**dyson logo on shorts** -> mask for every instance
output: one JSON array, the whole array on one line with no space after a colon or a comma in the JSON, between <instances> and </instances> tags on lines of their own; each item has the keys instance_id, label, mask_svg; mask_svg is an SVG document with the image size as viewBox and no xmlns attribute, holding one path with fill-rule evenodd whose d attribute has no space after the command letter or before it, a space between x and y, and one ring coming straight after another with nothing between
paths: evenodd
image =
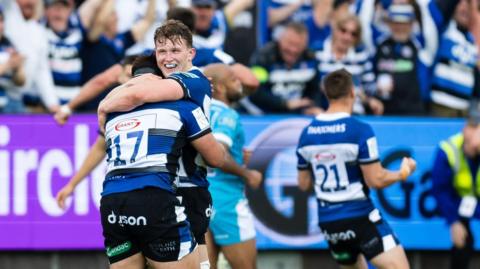
<instances>
[{"instance_id":1,"label":"dyson logo on shorts","mask_svg":"<svg viewBox=\"0 0 480 269\"><path fill-rule=\"evenodd\" d=\"M117 215L112 211L110 215L109 214L107 219L109 223L114 224L118 223L121 226L127 225L132 226L145 226L147 225L147 221L145 217L143 216L136 217L132 216Z\"/></svg>"},{"instance_id":2,"label":"dyson logo on shorts","mask_svg":"<svg viewBox=\"0 0 480 269\"><path fill-rule=\"evenodd\" d=\"M207 209L205 210L205 214L207 218L210 218L212 215L212 205L209 205Z\"/></svg>"},{"instance_id":3,"label":"dyson logo on shorts","mask_svg":"<svg viewBox=\"0 0 480 269\"><path fill-rule=\"evenodd\" d=\"M323 234L326 240L335 244L336 243L339 241L345 241L350 240L355 238L356 236L355 232L351 230L347 230L347 231L335 233L331 233L329 234L326 230Z\"/></svg>"}]
</instances>

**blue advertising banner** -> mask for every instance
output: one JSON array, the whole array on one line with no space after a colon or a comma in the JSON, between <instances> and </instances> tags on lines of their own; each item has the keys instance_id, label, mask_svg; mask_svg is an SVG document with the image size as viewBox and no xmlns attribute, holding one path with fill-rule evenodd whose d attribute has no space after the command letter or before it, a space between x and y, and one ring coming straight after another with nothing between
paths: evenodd
<instances>
[{"instance_id":1,"label":"blue advertising banner","mask_svg":"<svg viewBox=\"0 0 480 269\"><path fill-rule=\"evenodd\" d=\"M259 118L245 117L242 123L245 128L247 145L253 152L250 166L264 172L264 183L260 190L248 192L251 207L256 217L257 243L260 249L306 248L326 248L325 243L317 225L316 202L313 193L306 194L297 189L296 182L296 162L295 149L301 130L311 120L307 118L293 118L265 117ZM395 184L383 190L375 190L370 193L375 203L407 249L447 249L451 247L449 230L445 222L436 212L436 203L430 193L431 185L430 172L438 142L463 129L463 120L442 120L427 118L392 118L388 117L376 118L366 117L362 119L371 124L377 137L382 163L386 168L398 169L402 156L411 156L417 160L417 170L406 182ZM478 223L473 223L474 233L480 230ZM480 247L477 241L476 249Z\"/></svg>"}]
</instances>

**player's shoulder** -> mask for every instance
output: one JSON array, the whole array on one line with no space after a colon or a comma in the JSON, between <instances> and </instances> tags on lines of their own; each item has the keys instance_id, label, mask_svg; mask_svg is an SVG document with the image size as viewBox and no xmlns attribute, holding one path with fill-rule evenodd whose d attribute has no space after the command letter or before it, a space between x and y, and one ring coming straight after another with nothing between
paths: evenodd
<instances>
[{"instance_id":1,"label":"player's shoulder","mask_svg":"<svg viewBox=\"0 0 480 269\"><path fill-rule=\"evenodd\" d=\"M172 73L169 77L180 79L203 79L208 80L206 76L203 73L198 67L192 67L190 70L181 72L176 72Z\"/></svg>"},{"instance_id":2,"label":"player's shoulder","mask_svg":"<svg viewBox=\"0 0 480 269\"><path fill-rule=\"evenodd\" d=\"M230 107L226 104L216 99L212 99L211 102L211 107L219 113L223 115L227 115L239 118L239 113L234 109Z\"/></svg>"},{"instance_id":3,"label":"player's shoulder","mask_svg":"<svg viewBox=\"0 0 480 269\"><path fill-rule=\"evenodd\" d=\"M215 118L216 124L227 125L233 127L237 126L238 120L239 122L240 117L239 113L234 109L219 101L214 99L212 99L211 108L211 112L215 111L216 116Z\"/></svg>"},{"instance_id":4,"label":"player's shoulder","mask_svg":"<svg viewBox=\"0 0 480 269\"><path fill-rule=\"evenodd\" d=\"M359 134L365 132L370 132L371 128L369 124L353 116L348 113L342 112L337 113L324 113L317 115L307 127L314 127L330 129L334 129L341 133L349 134L350 135L355 134Z\"/></svg>"},{"instance_id":5,"label":"player's shoulder","mask_svg":"<svg viewBox=\"0 0 480 269\"><path fill-rule=\"evenodd\" d=\"M201 108L200 106L191 100L189 99L180 99L182 100L178 100L171 102L173 104L179 109L183 111L189 111L193 110L197 108Z\"/></svg>"}]
</instances>

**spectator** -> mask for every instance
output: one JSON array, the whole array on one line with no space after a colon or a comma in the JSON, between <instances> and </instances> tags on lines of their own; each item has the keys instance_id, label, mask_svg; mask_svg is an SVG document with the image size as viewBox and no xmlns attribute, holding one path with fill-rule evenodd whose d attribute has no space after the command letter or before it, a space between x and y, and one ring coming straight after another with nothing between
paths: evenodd
<instances>
[{"instance_id":1,"label":"spectator","mask_svg":"<svg viewBox=\"0 0 480 269\"><path fill-rule=\"evenodd\" d=\"M475 43L473 35L469 28L472 24L472 15L469 9L468 0L461 0L456 7L453 19L448 25L445 32L441 36L435 65L433 71L431 99L432 97L432 112L433 116L454 117L465 116L468 109L468 101L472 98L474 79L474 69L478 62L479 53ZM472 7L478 13L478 8Z\"/></svg>"},{"instance_id":2,"label":"spectator","mask_svg":"<svg viewBox=\"0 0 480 269\"><path fill-rule=\"evenodd\" d=\"M414 9L414 13L416 21L414 21L413 30L413 35L421 35L422 29L424 27L428 29L435 26L433 25L424 26L423 20L431 20L431 13L427 13L422 16L422 12L420 7L416 0L366 0L362 1L357 1L355 7L355 11L361 22L362 28L362 42L368 49L373 56L376 51L376 46L381 41L383 41L384 36L390 34L390 30L386 22L388 21L385 19L388 15L388 7L392 4L410 4ZM435 4L430 7L433 10L437 8Z\"/></svg>"},{"instance_id":3,"label":"spectator","mask_svg":"<svg viewBox=\"0 0 480 269\"><path fill-rule=\"evenodd\" d=\"M216 48L199 47L196 42L198 40L194 38L193 41L193 45L196 50L195 56L193 60L193 65L198 67L202 67L212 63L217 63L234 64L235 60L229 55L225 53L222 49ZM167 19L179 20L187 26L191 32L195 34L196 16L192 9L188 8L177 7L170 9L167 13Z\"/></svg>"},{"instance_id":4,"label":"spectator","mask_svg":"<svg viewBox=\"0 0 480 269\"><path fill-rule=\"evenodd\" d=\"M321 77L338 69L345 68L352 74L356 92L356 100L353 113L358 114L363 114L370 112L376 115L383 115L383 105L377 98L373 97L376 91L375 82L375 76L373 70L373 66L369 54L363 45L361 45L361 28L360 23L357 17L353 15L346 15L333 23L333 30L331 36L325 40L321 49L316 51L316 57L319 62L318 67Z\"/></svg>"},{"instance_id":5,"label":"spectator","mask_svg":"<svg viewBox=\"0 0 480 269\"><path fill-rule=\"evenodd\" d=\"M5 35L8 36L14 46L25 59L25 83L21 90L23 97L23 101L29 111L36 112L55 112L58 108L59 102L54 90L53 80L50 68L48 62L48 42L46 32L44 27L36 21L37 17L36 10L39 4L43 4L38 0L0 0L0 5L4 8L5 22Z\"/></svg>"},{"instance_id":6,"label":"spectator","mask_svg":"<svg viewBox=\"0 0 480 269\"><path fill-rule=\"evenodd\" d=\"M146 13L143 18L134 24L130 30L120 33L117 30L118 17L114 9L114 0L106 0L103 4L95 18L92 29L89 32L88 37L89 41L85 44L85 48L82 57L84 63L84 67L82 73L82 80L87 81L94 76L120 61L124 56L126 50L138 41L143 39L145 33L148 29L155 19L155 0L149 0L149 5Z\"/></svg>"},{"instance_id":7,"label":"spectator","mask_svg":"<svg viewBox=\"0 0 480 269\"><path fill-rule=\"evenodd\" d=\"M181 0L156 0L155 13L155 20L145 33L143 38L136 43L126 51L126 55L134 55L152 51L154 48L153 38L155 29L161 25L166 19L166 14L168 10L185 3ZM148 0L123 0L115 2L115 8L118 15L118 32L126 32L137 22L142 19L147 12L148 4Z\"/></svg>"},{"instance_id":8,"label":"spectator","mask_svg":"<svg viewBox=\"0 0 480 269\"><path fill-rule=\"evenodd\" d=\"M232 57L220 49L214 49L201 47L197 47L194 38L193 45L196 50L195 56L192 62L194 66L203 67L213 63L221 63L228 64L232 68L242 84L244 90L247 94L253 90L258 88L259 83L250 69L241 63L236 63ZM178 20L185 24L194 34L195 32L194 28L196 20L196 17L192 10L187 8L176 7L171 9L167 13L167 19L171 19Z\"/></svg>"},{"instance_id":9,"label":"spectator","mask_svg":"<svg viewBox=\"0 0 480 269\"><path fill-rule=\"evenodd\" d=\"M224 51L232 56L236 61L248 66L250 57L257 47L258 36L257 34L258 30L257 23L259 17L258 10L258 4L253 4L251 7L241 12L237 15L235 17L229 31L227 33L226 39L224 43ZM216 0L219 9L223 9L227 4L234 0Z\"/></svg>"},{"instance_id":10,"label":"spectator","mask_svg":"<svg viewBox=\"0 0 480 269\"><path fill-rule=\"evenodd\" d=\"M331 22L350 14L349 7L351 2L347 0L312 0L312 16L305 21L305 25L307 26L309 34L309 48L313 50L317 50L322 48L324 42L331 34Z\"/></svg>"},{"instance_id":11,"label":"spectator","mask_svg":"<svg viewBox=\"0 0 480 269\"><path fill-rule=\"evenodd\" d=\"M78 12L74 10L74 6L72 0L47 0L45 3L45 24L47 30L49 45L49 61L53 76L55 87L55 91L61 103L66 103L78 94L82 83L81 76L82 68L81 51L83 48L84 41L87 37L87 32L91 25L93 18L93 14L95 14L101 2L100 0L93 0L85 1L80 7Z\"/></svg>"},{"instance_id":12,"label":"spectator","mask_svg":"<svg viewBox=\"0 0 480 269\"><path fill-rule=\"evenodd\" d=\"M312 3L312 16L308 18L305 22L306 27L308 28L309 38L309 48L313 50L320 49L322 46L324 41L331 33L331 29L330 24L334 1L330 0L313 0Z\"/></svg>"},{"instance_id":13,"label":"spectator","mask_svg":"<svg viewBox=\"0 0 480 269\"><path fill-rule=\"evenodd\" d=\"M266 25L269 30L267 41L273 39L277 39L282 31L284 26L291 21L300 22L302 23L312 16L312 9L310 3L305 0L288 0L286 1L272 0L265 1L267 14L267 20Z\"/></svg>"},{"instance_id":14,"label":"spectator","mask_svg":"<svg viewBox=\"0 0 480 269\"><path fill-rule=\"evenodd\" d=\"M4 15L2 10L0 8L0 112L9 113L14 113L23 112L24 109L22 101L15 86L22 86L25 82L25 75L23 65L24 59L16 50L8 38L4 34Z\"/></svg>"},{"instance_id":15,"label":"spectator","mask_svg":"<svg viewBox=\"0 0 480 269\"><path fill-rule=\"evenodd\" d=\"M127 82L131 77L131 72L132 64L137 56L135 55L125 57L119 64L116 64L103 72L97 75L83 85L78 95L77 95L67 103L61 106L59 110L54 114L54 118L58 124L62 125L66 123L71 114L76 110L88 111L95 112L100 102L110 91L112 89L119 85Z\"/></svg>"},{"instance_id":16,"label":"spectator","mask_svg":"<svg viewBox=\"0 0 480 269\"><path fill-rule=\"evenodd\" d=\"M192 0L192 7L196 17L194 42L198 48L223 48L223 47L228 29L233 25L233 20L238 14L251 6L255 2L252 0L232 0L221 10L216 10L216 4L215 0Z\"/></svg>"},{"instance_id":17,"label":"spectator","mask_svg":"<svg viewBox=\"0 0 480 269\"><path fill-rule=\"evenodd\" d=\"M386 21L391 33L382 38L385 40L379 42L376 52L374 62L375 73L377 77L377 90L379 98L383 101L386 115L422 115L426 114L426 101L422 100L421 86L419 81L421 68L422 68L420 56L421 50L420 42L412 33L415 20L415 15L413 6L409 4L394 4L389 6Z\"/></svg>"},{"instance_id":18,"label":"spectator","mask_svg":"<svg viewBox=\"0 0 480 269\"><path fill-rule=\"evenodd\" d=\"M386 14L387 30L380 31L379 25L373 23L375 15L372 13L373 1L368 0L362 2L361 11L363 24L368 31L363 36L365 42L369 47L371 52L377 54L376 71L379 75L377 83L379 87L378 93L386 102L387 113L403 113L409 111L391 111L401 102L405 103L404 107L409 110L413 109L418 111L420 103L416 102L407 102L404 98L394 98L389 90L393 78L394 88L406 82L415 82L397 87L405 94L407 89L414 93L413 88L419 88L424 105L423 111L427 111L430 99L431 85L431 70L438 47L439 37L443 33L451 18L459 0L441 1L436 0L415 2L410 0L394 0L392 5L401 7L410 6L407 16L416 17L416 21L412 19L406 19L404 11L398 9L392 13L390 1L382 1L381 8L375 13ZM397 17L397 21L403 17L405 21L410 21L410 23L395 23L388 17ZM408 43L397 41L403 39L408 38Z\"/></svg>"},{"instance_id":19,"label":"spectator","mask_svg":"<svg viewBox=\"0 0 480 269\"><path fill-rule=\"evenodd\" d=\"M251 114L278 113L291 113L316 114L326 108L327 104L320 90L319 74L317 68L317 62L312 52L307 48L308 40L308 31L302 23L290 22L285 28L278 41L272 41L253 55L251 65L261 84L259 89L252 95L241 102L244 109Z\"/></svg>"},{"instance_id":20,"label":"spectator","mask_svg":"<svg viewBox=\"0 0 480 269\"><path fill-rule=\"evenodd\" d=\"M475 42L478 50L480 51L480 11L479 13L480 7L480 1L478 0L471 0L469 2L470 20L470 31L474 36Z\"/></svg>"},{"instance_id":21,"label":"spectator","mask_svg":"<svg viewBox=\"0 0 480 269\"><path fill-rule=\"evenodd\" d=\"M465 125L461 133L456 134L445 140L440 143L435 159L432 170L432 174L433 186L432 191L437 203L440 213L445 219L450 229L450 234L453 245L450 253L451 257L450 264L450 268L455 269L467 269L473 253L474 240L470 226L470 220L480 218L480 207L477 206L477 200L480 194L480 125L480 109L478 101L473 102Z\"/></svg>"}]
</instances>

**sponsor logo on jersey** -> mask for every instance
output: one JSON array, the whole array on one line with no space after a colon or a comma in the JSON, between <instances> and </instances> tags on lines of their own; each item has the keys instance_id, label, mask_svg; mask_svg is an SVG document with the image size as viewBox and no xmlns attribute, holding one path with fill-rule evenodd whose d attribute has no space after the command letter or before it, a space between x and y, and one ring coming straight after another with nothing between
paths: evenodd
<instances>
[{"instance_id":1,"label":"sponsor logo on jersey","mask_svg":"<svg viewBox=\"0 0 480 269\"><path fill-rule=\"evenodd\" d=\"M129 119L118 123L115 126L115 130L118 131L125 131L133 129L140 125L142 123L137 119Z\"/></svg>"},{"instance_id":2,"label":"sponsor logo on jersey","mask_svg":"<svg viewBox=\"0 0 480 269\"><path fill-rule=\"evenodd\" d=\"M319 153L315 155L315 159L319 161L330 161L335 159L336 158L335 154L331 153Z\"/></svg>"},{"instance_id":3,"label":"sponsor logo on jersey","mask_svg":"<svg viewBox=\"0 0 480 269\"><path fill-rule=\"evenodd\" d=\"M323 126L309 126L307 132L309 134L317 134L336 133L342 133L346 131L346 124L344 123L340 124L336 124Z\"/></svg>"}]
</instances>

